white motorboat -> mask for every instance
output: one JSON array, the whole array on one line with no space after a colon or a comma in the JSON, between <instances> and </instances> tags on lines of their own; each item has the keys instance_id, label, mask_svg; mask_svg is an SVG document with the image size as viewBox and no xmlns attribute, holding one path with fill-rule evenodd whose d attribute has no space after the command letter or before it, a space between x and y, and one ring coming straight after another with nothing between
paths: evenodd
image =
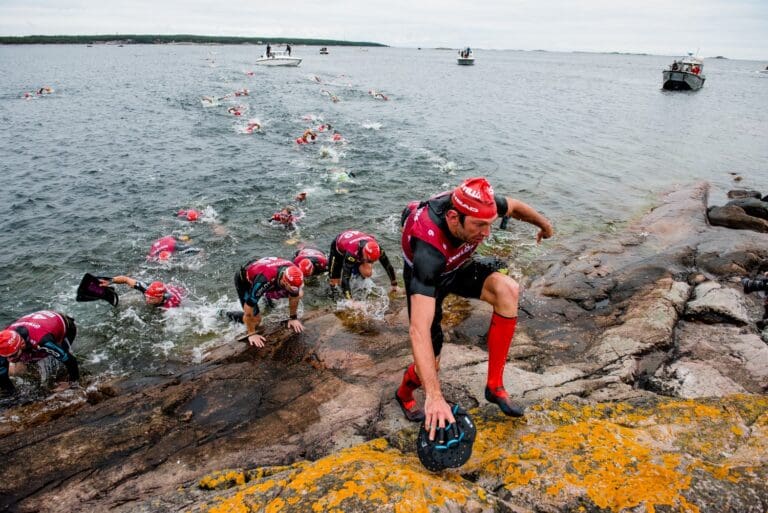
<instances>
[{"instance_id":1,"label":"white motorboat","mask_svg":"<svg viewBox=\"0 0 768 513\"><path fill-rule=\"evenodd\" d=\"M276 51L270 52L269 56L263 55L254 62L258 65L275 66L287 66L296 67L302 62L301 58L291 56L286 51Z\"/></svg>"},{"instance_id":2,"label":"white motorboat","mask_svg":"<svg viewBox=\"0 0 768 513\"><path fill-rule=\"evenodd\" d=\"M474 65L474 61L475 61L472 50L468 47L463 50L459 50L458 54L457 63L460 65Z\"/></svg>"},{"instance_id":3,"label":"white motorboat","mask_svg":"<svg viewBox=\"0 0 768 513\"><path fill-rule=\"evenodd\" d=\"M668 90L697 90L703 87L706 78L703 73L703 60L690 54L688 56L673 62L668 69L663 70L663 89Z\"/></svg>"}]
</instances>

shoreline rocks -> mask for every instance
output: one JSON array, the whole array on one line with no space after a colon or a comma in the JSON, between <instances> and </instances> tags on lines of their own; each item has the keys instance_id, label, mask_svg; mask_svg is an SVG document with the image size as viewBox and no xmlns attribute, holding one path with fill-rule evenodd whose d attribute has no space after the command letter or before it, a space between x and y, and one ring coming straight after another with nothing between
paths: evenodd
<instances>
[{"instance_id":1,"label":"shoreline rocks","mask_svg":"<svg viewBox=\"0 0 768 513\"><path fill-rule=\"evenodd\" d=\"M550 266L526 288L518 328L505 373L506 388L529 407L525 418L511 421L483 399L487 361L484 342L490 311L483 302L455 302L442 359L441 379L446 397L471 410L480 432L471 461L458 470L434 475L419 466L413 450L417 427L405 421L392 396L410 356L404 299L395 300L386 319L359 324L341 314L315 312L305 322L306 334L273 336L269 347L258 351L233 342L214 349L201 364L167 376L144 377L103 384L103 390L71 391L70 406L61 397L0 412L0 448L6 459L6 479L0 483L0 507L14 511L86 511L151 512L264 510L273 511L400 511L398 504L410 511L633 511L657 507L670 511L763 511L768 503L768 347L753 324L763 315L761 299L743 293L737 280L768 262L768 235L713 226L707 220L708 184L700 183L663 195L658 206L613 240L585 239L580 252L549 256Z\"/></svg>"}]
</instances>

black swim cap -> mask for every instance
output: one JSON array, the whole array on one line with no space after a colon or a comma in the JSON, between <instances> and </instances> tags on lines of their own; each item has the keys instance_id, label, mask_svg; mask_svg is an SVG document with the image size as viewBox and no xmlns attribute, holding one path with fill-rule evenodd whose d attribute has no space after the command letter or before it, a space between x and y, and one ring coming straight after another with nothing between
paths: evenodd
<instances>
[{"instance_id":1,"label":"black swim cap","mask_svg":"<svg viewBox=\"0 0 768 513\"><path fill-rule=\"evenodd\" d=\"M435 440L429 441L429 433L425 428L425 423L421 424L417 441L417 454L424 467L433 472L438 472L448 468L457 468L467 462L471 455L473 445L476 435L476 428L469 414L457 404L451 409L456 422L443 429L436 429Z\"/></svg>"}]
</instances>

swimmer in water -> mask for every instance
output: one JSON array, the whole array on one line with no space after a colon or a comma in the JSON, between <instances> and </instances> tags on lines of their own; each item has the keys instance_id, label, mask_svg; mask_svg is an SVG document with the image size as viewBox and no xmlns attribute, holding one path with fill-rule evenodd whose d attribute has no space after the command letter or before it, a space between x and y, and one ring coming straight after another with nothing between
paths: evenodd
<instances>
[{"instance_id":1,"label":"swimmer in water","mask_svg":"<svg viewBox=\"0 0 768 513\"><path fill-rule=\"evenodd\" d=\"M386 101L388 100L388 97L382 93L375 90L370 90L369 93L373 98L380 99Z\"/></svg>"},{"instance_id":2,"label":"swimmer in water","mask_svg":"<svg viewBox=\"0 0 768 513\"><path fill-rule=\"evenodd\" d=\"M157 240L153 243L147 256L147 260L154 261L169 261L173 254L178 253L190 254L199 252L202 250L185 243L189 242L189 238L184 236L177 238L173 236L167 236Z\"/></svg>"},{"instance_id":3,"label":"swimmer in water","mask_svg":"<svg viewBox=\"0 0 768 513\"><path fill-rule=\"evenodd\" d=\"M320 91L322 95L323 94L327 95L334 103L337 103L339 100L339 98L335 95L329 91L325 89L323 89Z\"/></svg>"},{"instance_id":4,"label":"swimmer in water","mask_svg":"<svg viewBox=\"0 0 768 513\"><path fill-rule=\"evenodd\" d=\"M100 284L105 287L114 284L124 284L143 293L147 305L166 309L179 307L183 298L186 293L182 288L166 284L160 281L154 281L149 284L124 275L120 275L109 279L101 279Z\"/></svg>"},{"instance_id":5,"label":"swimmer in water","mask_svg":"<svg viewBox=\"0 0 768 513\"><path fill-rule=\"evenodd\" d=\"M306 200L307 198L307 192L301 192L296 195L295 200L298 202L302 202Z\"/></svg>"},{"instance_id":6,"label":"swimmer in water","mask_svg":"<svg viewBox=\"0 0 768 513\"><path fill-rule=\"evenodd\" d=\"M227 112L235 116L241 116L242 114L241 107L234 107L234 106L227 109Z\"/></svg>"},{"instance_id":7,"label":"swimmer in water","mask_svg":"<svg viewBox=\"0 0 768 513\"><path fill-rule=\"evenodd\" d=\"M296 223L300 218L300 216L294 215L293 210L290 206L287 206L280 211L275 213L274 213L270 219L270 221L274 222L289 230L294 230L297 228Z\"/></svg>"},{"instance_id":8,"label":"swimmer in water","mask_svg":"<svg viewBox=\"0 0 768 513\"><path fill-rule=\"evenodd\" d=\"M307 144L311 142L315 142L317 138L317 134L310 129L306 129L302 136L296 139L296 144Z\"/></svg>"},{"instance_id":9,"label":"swimmer in water","mask_svg":"<svg viewBox=\"0 0 768 513\"><path fill-rule=\"evenodd\" d=\"M182 209L177 212L177 217L185 219L188 221L193 222L197 221L201 215L201 212L195 209Z\"/></svg>"},{"instance_id":10,"label":"swimmer in water","mask_svg":"<svg viewBox=\"0 0 768 513\"><path fill-rule=\"evenodd\" d=\"M244 129L246 133L253 133L254 131L258 131L262 128L261 127L260 123L254 120L250 120Z\"/></svg>"}]
</instances>

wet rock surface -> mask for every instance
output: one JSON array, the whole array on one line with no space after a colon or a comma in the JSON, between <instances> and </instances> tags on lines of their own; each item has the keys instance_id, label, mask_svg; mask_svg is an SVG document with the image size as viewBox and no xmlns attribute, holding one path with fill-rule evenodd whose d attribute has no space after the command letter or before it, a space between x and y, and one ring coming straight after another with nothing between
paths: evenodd
<instances>
[{"instance_id":1,"label":"wet rock surface","mask_svg":"<svg viewBox=\"0 0 768 513\"><path fill-rule=\"evenodd\" d=\"M505 372L506 389L529 407L525 418L511 421L483 399L487 364L484 338L491 310L482 302L457 300L449 306L441 373L445 396L472 411L479 433L472 459L462 468L433 475L420 466L414 452L417 426L405 422L393 396L410 356L404 299L394 299L385 320L373 320L326 312L313 312L302 335L273 334L262 351L224 340L201 364L164 375L113 381L54 395L40 402L0 410L0 449L5 461L5 479L0 482L0 507L12 511L107 511L130 512L225 511L431 511L449 512L534 511L768 511L768 349L754 323L762 317L762 299L744 294L737 280L768 260L768 235L713 226L707 220L707 184L697 184L662 196L657 207L613 239L572 241L548 257L549 266L526 288L518 328Z\"/></svg>"}]
</instances>

